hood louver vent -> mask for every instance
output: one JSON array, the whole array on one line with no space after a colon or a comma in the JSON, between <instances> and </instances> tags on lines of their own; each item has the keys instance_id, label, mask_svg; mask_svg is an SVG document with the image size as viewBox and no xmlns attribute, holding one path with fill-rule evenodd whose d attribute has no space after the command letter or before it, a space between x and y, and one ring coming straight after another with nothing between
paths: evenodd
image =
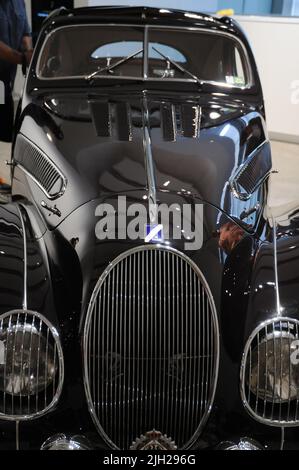
<instances>
[{"instance_id":1,"label":"hood louver vent","mask_svg":"<svg viewBox=\"0 0 299 470\"><path fill-rule=\"evenodd\" d=\"M19 134L17 138L14 152L15 164L19 167L35 181L49 199L55 199L63 195L65 191L67 182L66 179L60 171L48 157L37 147L24 136Z\"/></svg>"},{"instance_id":2,"label":"hood louver vent","mask_svg":"<svg viewBox=\"0 0 299 470\"><path fill-rule=\"evenodd\" d=\"M271 171L272 165L270 146L265 143L253 152L242 165L238 168L236 173L230 181L230 185L233 192L236 197L242 200L248 200L251 196L263 182L267 177Z\"/></svg>"},{"instance_id":3,"label":"hood louver vent","mask_svg":"<svg viewBox=\"0 0 299 470\"><path fill-rule=\"evenodd\" d=\"M164 141L175 142L178 136L195 139L199 138L201 125L202 111L201 107L195 103L181 104L176 104L169 102L155 102L153 101L149 107L149 119L151 128L161 128ZM133 109L129 102L123 101L89 100L92 118L96 133L100 137L107 138L112 137L117 140L131 142L133 139L133 126L141 128L143 125L141 106Z\"/></svg>"}]
</instances>

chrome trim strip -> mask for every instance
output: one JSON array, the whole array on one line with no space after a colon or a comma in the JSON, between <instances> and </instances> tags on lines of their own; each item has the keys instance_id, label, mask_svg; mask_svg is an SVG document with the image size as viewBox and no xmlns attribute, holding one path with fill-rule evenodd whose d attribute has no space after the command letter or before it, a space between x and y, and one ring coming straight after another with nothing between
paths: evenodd
<instances>
[{"instance_id":1,"label":"chrome trim strip","mask_svg":"<svg viewBox=\"0 0 299 470\"><path fill-rule=\"evenodd\" d=\"M52 450L56 451L63 450L61 451L72 450L92 450L91 444L88 440L84 435L80 435L68 436L62 433L60 433L50 437L41 445L40 450L43 451L47 451Z\"/></svg>"},{"instance_id":2,"label":"chrome trim strip","mask_svg":"<svg viewBox=\"0 0 299 470\"><path fill-rule=\"evenodd\" d=\"M186 78L187 79L179 78L165 78L151 77L143 78L143 76L138 77L124 76L115 76L109 75L109 79L114 80L134 81L147 83L154 82L162 82L167 83L167 81L174 83L191 83L198 84L197 80ZM237 92L241 90L243 91L252 87L237 87L223 82L219 82L204 80L202 80L202 83L232 90ZM75 80L82 79L85 77L81 76L62 77L44 78L39 78L39 80L44 81ZM107 80L107 76L96 75L94 78L97 80Z\"/></svg>"},{"instance_id":3,"label":"chrome trim strip","mask_svg":"<svg viewBox=\"0 0 299 470\"><path fill-rule=\"evenodd\" d=\"M239 443L238 441L226 441L222 442L217 446L216 450L222 450L229 451L233 450L246 451L261 451L266 450L263 445L262 445L258 442L250 438L246 437L239 439Z\"/></svg>"},{"instance_id":4,"label":"chrome trim strip","mask_svg":"<svg viewBox=\"0 0 299 470\"><path fill-rule=\"evenodd\" d=\"M198 32L203 32L212 35L218 34L219 35L228 37L238 43L242 49L246 63L246 71L248 75L248 84L243 87L236 86L221 82L209 81L204 80L201 82L221 87L225 86L226 87L233 90L246 90L252 88L254 85L253 74L247 49L241 40L236 36L230 33L216 30L211 31L204 28L196 27L173 26L163 25L158 25L146 24L148 25L134 24L100 23L84 24L80 24L80 27L102 26L115 27L129 27L133 28L164 29L184 30ZM68 25L66 26L61 26L52 30L48 35L47 40L45 40L40 51L35 70L37 78L42 81L84 79L85 75L74 76L70 77L57 77L49 78L41 77L39 73L38 74L42 54L49 39L53 34L62 29L78 27L78 25ZM196 83L196 80L186 79L170 79L167 80L174 82L179 81ZM113 77L109 76L109 79L142 79L142 77ZM161 81L161 78L147 78L143 81ZM97 76L96 79L104 79L108 77Z\"/></svg>"},{"instance_id":5,"label":"chrome trim strip","mask_svg":"<svg viewBox=\"0 0 299 470\"><path fill-rule=\"evenodd\" d=\"M274 265L275 285L276 305L277 313L277 317L281 317L281 309L280 298L279 285L278 268L277 247L277 227L275 218L274 217L272 218L273 222L273 240L274 260Z\"/></svg>"},{"instance_id":6,"label":"chrome trim strip","mask_svg":"<svg viewBox=\"0 0 299 470\"><path fill-rule=\"evenodd\" d=\"M155 250L163 251L177 255L181 260L186 262L190 268L194 270L201 284L198 298L198 302L201 302L201 296L202 290L204 287L211 310L211 316L210 321L213 325L215 342L213 344L215 355L215 365L212 380L211 391L205 411L202 416L198 428L192 437L183 448L190 449L197 440L203 429L207 421L212 410L218 381L220 349L219 325L216 307L214 301L210 288L200 268L188 257L183 253L174 248L161 245L147 245L133 248L121 254L110 263L99 278L93 291L89 302L86 317L82 338L83 360L83 364L84 368L83 373L84 386L88 405L88 408L95 425L101 436L112 449L119 449L106 433L102 426L96 413L91 394L89 376L89 366L90 352L89 347L90 343L89 336L93 318L94 308L96 304L99 292L109 274L115 272L114 268L122 261L131 255L136 255L139 260L138 267L140 264L140 256L141 254L142 273L144 272L144 252ZM143 275L142 275L141 288L145 289ZM145 306L141 302L141 309ZM139 282L141 276L137 276ZM168 259L168 269L169 267L169 257ZM203 306L203 315L205 312ZM139 383L137 379L137 387ZM145 327L142 324L141 328Z\"/></svg>"},{"instance_id":7,"label":"chrome trim strip","mask_svg":"<svg viewBox=\"0 0 299 470\"><path fill-rule=\"evenodd\" d=\"M296 338L298 334L299 320L287 317L282 317L280 316L263 322L258 325L253 331L250 335L246 343L242 357L241 365L240 370L240 390L242 402L244 407L250 416L260 423L270 426L283 428L288 427L298 427L299 425L298 407L297 406L295 414L298 419L294 420L287 421L283 419L279 420L273 418L273 408L272 410L271 419L258 414L250 405L246 396L246 368L248 355L253 339L258 335L261 330L265 329L268 325L272 325L278 322L283 323L283 322L290 323L295 325L296 331ZM276 372L276 353L275 356L275 374ZM274 379L276 381L276 374Z\"/></svg>"},{"instance_id":8,"label":"chrome trim strip","mask_svg":"<svg viewBox=\"0 0 299 470\"><path fill-rule=\"evenodd\" d=\"M22 227L23 245L23 257L24 255L23 262L23 277L24 275L23 284L23 299L22 306L23 310L27 310L28 306L27 297L28 299L27 293L28 289L27 288L27 261L28 263L27 254L27 245L26 230L24 221L20 206L18 204L17 207Z\"/></svg>"},{"instance_id":9,"label":"chrome trim strip","mask_svg":"<svg viewBox=\"0 0 299 470\"><path fill-rule=\"evenodd\" d=\"M20 422L18 421L17 420L15 424L16 428L16 449L17 451L20 450L20 445L19 430L19 426Z\"/></svg>"},{"instance_id":10,"label":"chrome trim strip","mask_svg":"<svg viewBox=\"0 0 299 470\"><path fill-rule=\"evenodd\" d=\"M39 148L36 144L27 137L21 133L17 136L19 136L29 143L32 146L42 155L59 175L62 180L62 188L58 193L53 196L50 195L42 185L41 183L37 181L33 174L23 167L23 165L17 161L17 160L14 156L14 164L24 172L28 176L32 179L43 192L49 200L55 200L61 197L65 193L68 182L67 178L65 176L52 160L47 156L44 151Z\"/></svg>"},{"instance_id":11,"label":"chrome trim strip","mask_svg":"<svg viewBox=\"0 0 299 470\"><path fill-rule=\"evenodd\" d=\"M144 36L143 55L143 78L146 79L148 78L148 46L149 48L148 39L148 31L149 27L145 25L144 30Z\"/></svg>"},{"instance_id":12,"label":"chrome trim strip","mask_svg":"<svg viewBox=\"0 0 299 470\"><path fill-rule=\"evenodd\" d=\"M40 325L44 323L53 336L54 341L57 348L57 352L59 363L59 371L58 384L56 392L50 404L42 410L36 412L32 414L14 415L5 414L0 412L0 419L11 421L29 421L43 416L54 409L57 405L60 398L63 387L64 379L64 359L62 347L59 334L56 329L45 316L37 312L29 310L13 310L0 315L0 319L1 329L3 328L3 321L8 317L10 317L10 322L12 316L18 316L23 315L27 317L30 316L38 318L40 321ZM19 397L19 393L14 396Z\"/></svg>"},{"instance_id":13,"label":"chrome trim strip","mask_svg":"<svg viewBox=\"0 0 299 470\"><path fill-rule=\"evenodd\" d=\"M282 451L284 450L285 440L285 429L283 426L281 429L281 437L280 450Z\"/></svg>"},{"instance_id":14,"label":"chrome trim strip","mask_svg":"<svg viewBox=\"0 0 299 470\"><path fill-rule=\"evenodd\" d=\"M142 107L143 136L143 140L144 158L147 181L149 213L150 224L158 224L157 202L156 195L156 183L154 166L150 133L150 123L148 105L146 92L143 92Z\"/></svg>"},{"instance_id":15,"label":"chrome trim strip","mask_svg":"<svg viewBox=\"0 0 299 470\"><path fill-rule=\"evenodd\" d=\"M169 103L163 102L161 102L160 106L161 124L160 126L164 141L176 142L176 122L174 119L174 115L173 111L174 105Z\"/></svg>"}]
</instances>

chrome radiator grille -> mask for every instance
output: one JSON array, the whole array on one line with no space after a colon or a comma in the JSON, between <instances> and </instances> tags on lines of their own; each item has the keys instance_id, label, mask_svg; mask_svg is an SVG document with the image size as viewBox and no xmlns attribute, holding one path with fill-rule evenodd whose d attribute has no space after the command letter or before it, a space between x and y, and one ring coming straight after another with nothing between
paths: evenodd
<instances>
[{"instance_id":1,"label":"chrome radiator grille","mask_svg":"<svg viewBox=\"0 0 299 470\"><path fill-rule=\"evenodd\" d=\"M93 293L87 315L84 334L85 385L88 402L95 423L102 437L113 447L128 449L135 439L154 429L172 438L180 449L189 447L198 436L209 414L214 396L217 379L219 353L218 324L213 300L206 282L196 265L181 253L153 245L128 251L111 263L99 280Z\"/></svg>"},{"instance_id":2,"label":"chrome radiator grille","mask_svg":"<svg viewBox=\"0 0 299 470\"><path fill-rule=\"evenodd\" d=\"M43 316L35 312L19 310L21 311L12 311L0 316L0 418L4 419L21 421L35 418L44 414L56 404L61 393L63 381L63 355L57 332Z\"/></svg>"},{"instance_id":3,"label":"chrome radiator grille","mask_svg":"<svg viewBox=\"0 0 299 470\"><path fill-rule=\"evenodd\" d=\"M299 425L299 320L284 318L279 318L263 323L253 332L246 345L243 357L241 371L241 392L244 405L251 415L258 421L275 426L292 426Z\"/></svg>"}]
</instances>

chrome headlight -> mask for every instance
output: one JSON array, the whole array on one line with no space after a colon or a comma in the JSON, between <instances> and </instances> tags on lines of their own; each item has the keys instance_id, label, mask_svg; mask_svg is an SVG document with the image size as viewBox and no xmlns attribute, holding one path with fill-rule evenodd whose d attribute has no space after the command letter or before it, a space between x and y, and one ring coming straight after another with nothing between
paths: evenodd
<instances>
[{"instance_id":1,"label":"chrome headlight","mask_svg":"<svg viewBox=\"0 0 299 470\"><path fill-rule=\"evenodd\" d=\"M246 344L241 365L241 393L244 406L253 417L261 422L276 426L293 426L299 424L299 320L286 318L269 320L259 325L250 336Z\"/></svg>"},{"instance_id":2,"label":"chrome headlight","mask_svg":"<svg viewBox=\"0 0 299 470\"><path fill-rule=\"evenodd\" d=\"M22 325L13 325L8 327L2 338L2 359L3 363L0 367L0 392L16 395L26 396L38 393L48 387L53 381L57 372L57 365L55 361L54 351L52 343L47 345L47 339L37 330L36 326L26 323Z\"/></svg>"},{"instance_id":3,"label":"chrome headlight","mask_svg":"<svg viewBox=\"0 0 299 470\"><path fill-rule=\"evenodd\" d=\"M299 370L297 365L292 364L291 358L298 348L295 337L291 332L281 331L275 331L265 337L256 345L251 354L251 365L247 363L247 383L252 393L264 396L265 400L277 403L283 403L296 398L299 390Z\"/></svg>"},{"instance_id":4,"label":"chrome headlight","mask_svg":"<svg viewBox=\"0 0 299 470\"><path fill-rule=\"evenodd\" d=\"M28 419L34 416L42 414L53 406L61 392L63 377L63 356L58 334L54 327L41 315L35 312L25 311L14 311L0 316L0 416L9 419Z\"/></svg>"}]
</instances>

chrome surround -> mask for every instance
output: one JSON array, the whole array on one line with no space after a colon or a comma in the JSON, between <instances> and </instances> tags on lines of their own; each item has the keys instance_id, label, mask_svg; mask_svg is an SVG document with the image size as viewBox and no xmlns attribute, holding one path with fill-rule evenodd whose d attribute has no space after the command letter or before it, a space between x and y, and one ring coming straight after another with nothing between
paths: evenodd
<instances>
[{"instance_id":1,"label":"chrome surround","mask_svg":"<svg viewBox=\"0 0 299 470\"><path fill-rule=\"evenodd\" d=\"M148 46L147 48L148 42L148 35L149 27L150 26L146 25L144 27L144 31L143 50L143 78L146 79L148 78Z\"/></svg>"},{"instance_id":2,"label":"chrome surround","mask_svg":"<svg viewBox=\"0 0 299 470\"><path fill-rule=\"evenodd\" d=\"M286 427L294 427L299 426L299 396L297 393L297 399L298 419L293 421L279 420L272 420L268 418L264 417L260 415L254 410L252 408L248 402L245 390L246 386L245 382L246 376L246 369L248 353L253 340L261 330L265 329L268 325L272 325L278 322L283 322L290 323L296 325L296 331L298 335L299 329L299 320L285 317L278 316L263 322L256 327L251 334L248 339L246 343L242 357L241 365L240 370L240 389L242 402L244 407L251 417L260 423L275 427L285 428Z\"/></svg>"},{"instance_id":3,"label":"chrome surround","mask_svg":"<svg viewBox=\"0 0 299 470\"><path fill-rule=\"evenodd\" d=\"M16 438L16 449L17 451L20 450L20 435L19 428L20 422L18 421L15 422Z\"/></svg>"},{"instance_id":4,"label":"chrome surround","mask_svg":"<svg viewBox=\"0 0 299 470\"><path fill-rule=\"evenodd\" d=\"M164 118L163 113L167 106L168 105L170 104L171 124L173 136L170 141L172 142L176 142L177 138L177 133L178 133L177 129L176 110L175 105L172 103L167 103L167 101L162 101L161 104L160 108L161 118L161 127L163 135L164 135L164 128L163 130L164 125L163 120ZM199 131L200 133L200 128ZM165 140L165 135L164 138Z\"/></svg>"},{"instance_id":5,"label":"chrome surround","mask_svg":"<svg viewBox=\"0 0 299 470\"><path fill-rule=\"evenodd\" d=\"M85 437L80 435L76 435L69 437L65 434L61 433L52 436L47 439L42 445L40 449L42 451L47 451L52 450L57 451L86 450L91 450L90 444Z\"/></svg>"},{"instance_id":6,"label":"chrome surround","mask_svg":"<svg viewBox=\"0 0 299 470\"><path fill-rule=\"evenodd\" d=\"M277 226L275 218L273 216L272 222L273 220L273 241L274 261L274 265L275 285L276 305L277 313L277 317L281 317L281 309L280 298L279 285L278 268L277 247Z\"/></svg>"},{"instance_id":7,"label":"chrome surround","mask_svg":"<svg viewBox=\"0 0 299 470\"><path fill-rule=\"evenodd\" d=\"M18 135L25 140L33 147L43 156L59 175L62 180L62 188L58 193L53 196L50 195L39 181L35 178L33 174L28 171L22 164L18 162L14 156L14 165L19 168L28 176L33 180L46 196L50 200L55 200L61 197L65 193L68 182L67 178L66 178L62 172L54 162L48 157L46 153L42 150L33 142L29 138L20 132Z\"/></svg>"},{"instance_id":8,"label":"chrome surround","mask_svg":"<svg viewBox=\"0 0 299 470\"><path fill-rule=\"evenodd\" d=\"M236 179L239 178L246 169L248 165L248 161L252 158L261 150L263 146L270 143L267 138L263 143L258 146L247 158L245 162L238 167L237 168L235 173L230 177L229 182L230 187L231 191L236 198L242 201L248 201L254 193L266 180L270 174L272 170L270 170L259 180L257 182L252 192L248 193L243 193L239 191L237 186Z\"/></svg>"},{"instance_id":9,"label":"chrome surround","mask_svg":"<svg viewBox=\"0 0 299 470\"><path fill-rule=\"evenodd\" d=\"M285 429L283 426L281 429L281 436L280 449L281 451L284 450L285 440Z\"/></svg>"},{"instance_id":10,"label":"chrome surround","mask_svg":"<svg viewBox=\"0 0 299 470\"><path fill-rule=\"evenodd\" d=\"M23 302L22 306L23 310L27 310L27 243L26 230L24 221L20 206L17 206L21 223L22 228L23 244L23 250L24 254L23 263L24 267L23 274L24 272L23 289Z\"/></svg>"},{"instance_id":11,"label":"chrome surround","mask_svg":"<svg viewBox=\"0 0 299 470\"><path fill-rule=\"evenodd\" d=\"M212 32L204 28L197 27L171 26L163 25L141 24L95 23L94 23L93 22L92 26L123 27L139 28L144 30L144 36L143 43L145 44L147 34L149 29L169 29L202 32L213 35L217 34L219 35L228 37L238 43L242 49L246 63L246 71L248 75L248 85L241 87L222 82L202 80L202 83L205 83L234 90L246 90L252 88L254 85L253 74L247 49L241 40L233 34L227 32L215 30ZM48 34L47 41L44 41L35 68L36 76L40 81L46 81L84 79L86 75L82 75L67 77L41 77L38 72L42 55L44 51L46 43L53 34L62 29L77 27L79 25L65 25L54 29ZM161 78L149 77L147 75L147 67L143 66L143 76L137 77L124 76L118 77L109 76L109 79L133 80L161 82ZM181 79L171 78L166 81L175 82L184 82L197 83L197 81L192 79ZM80 24L80 27L90 27L91 24L86 23L84 24ZM107 77L100 76L96 76L97 79L107 79ZM144 59L148 52L142 57Z\"/></svg>"},{"instance_id":12,"label":"chrome surround","mask_svg":"<svg viewBox=\"0 0 299 470\"><path fill-rule=\"evenodd\" d=\"M94 302L96 301L100 288L108 275L120 261L133 254L147 250L154 250L158 249L175 254L185 261L193 268L203 285L205 289L210 302L213 323L215 330L215 338L216 342L215 346L216 356L214 373L212 379L213 387L209 401L199 426L194 434L184 447L186 449L190 449L197 440L207 421L211 412L214 401L218 380L220 349L219 326L217 312L213 297L209 286L203 274L197 265L188 257L183 253L174 248L158 244L156 245L144 245L133 248L121 254L110 263L99 278L94 289L89 302L87 312L82 338L83 358L83 374L84 386L87 400L88 408L96 428L105 442L113 449L120 450L109 437L104 430L96 414L94 407L89 385L88 368L88 334L92 318Z\"/></svg>"},{"instance_id":13,"label":"chrome surround","mask_svg":"<svg viewBox=\"0 0 299 470\"><path fill-rule=\"evenodd\" d=\"M35 419L40 417L46 414L55 408L59 400L62 391L64 379L64 360L62 347L59 335L56 329L49 321L45 316L39 313L29 310L16 310L10 311L0 315L0 324L2 330L3 320L6 318L13 315L29 315L37 318L43 322L51 333L55 342L57 349L57 354L59 362L59 373L57 389L51 403L44 409L33 414L15 415L4 414L0 412L0 419L11 421L27 421ZM14 395L19 397L19 394Z\"/></svg>"},{"instance_id":14,"label":"chrome surround","mask_svg":"<svg viewBox=\"0 0 299 470\"><path fill-rule=\"evenodd\" d=\"M156 186L154 166L154 162L152 152L152 148L150 132L149 112L148 108L147 97L145 92L143 92L142 109L143 133L143 142L144 158L147 181L148 200L149 210L149 216L151 224L158 224L157 206L156 193Z\"/></svg>"},{"instance_id":15,"label":"chrome surround","mask_svg":"<svg viewBox=\"0 0 299 470\"><path fill-rule=\"evenodd\" d=\"M246 437L240 439L238 443L227 441L221 443L217 448L217 450L234 451L256 451L265 450L265 449L261 444L254 440L250 438Z\"/></svg>"}]
</instances>

